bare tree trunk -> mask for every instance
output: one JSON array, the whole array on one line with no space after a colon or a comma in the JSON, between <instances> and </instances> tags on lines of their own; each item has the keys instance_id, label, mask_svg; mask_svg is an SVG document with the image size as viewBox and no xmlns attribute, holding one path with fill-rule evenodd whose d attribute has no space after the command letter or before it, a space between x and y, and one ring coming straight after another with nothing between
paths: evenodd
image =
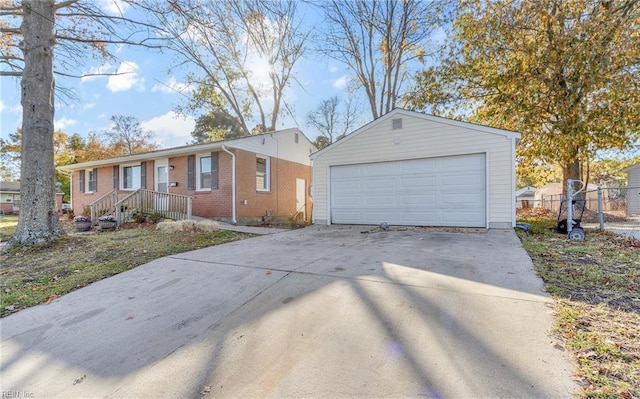
<instances>
[{"instance_id":1,"label":"bare tree trunk","mask_svg":"<svg viewBox=\"0 0 640 399\"><path fill-rule=\"evenodd\" d=\"M64 233L59 221L55 203L55 185L53 127L54 108L53 103L54 82L53 75L53 59L55 7L55 0L22 0L24 16L22 25L23 39L20 48L24 55L24 67L21 88L21 100L23 111L21 156L21 199L19 219L17 229L9 244L39 244L52 241Z\"/></svg>"}]
</instances>

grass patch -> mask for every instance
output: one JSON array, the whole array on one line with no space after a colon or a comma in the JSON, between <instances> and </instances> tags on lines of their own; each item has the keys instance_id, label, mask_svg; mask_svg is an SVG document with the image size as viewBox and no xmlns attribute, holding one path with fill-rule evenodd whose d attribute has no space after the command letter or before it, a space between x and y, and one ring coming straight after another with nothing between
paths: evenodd
<instances>
[{"instance_id":1,"label":"grass patch","mask_svg":"<svg viewBox=\"0 0 640 399\"><path fill-rule=\"evenodd\" d=\"M2 317L22 309L42 303L102 279L130 269L164 256L252 237L252 235L227 231L203 232L192 231L175 234L158 231L152 225L149 226L83 235L65 236L51 245L15 247L0 254L0 262L3 266L0 272L0 316ZM68 222L64 226L72 228Z\"/></svg>"},{"instance_id":2,"label":"grass patch","mask_svg":"<svg viewBox=\"0 0 640 399\"><path fill-rule=\"evenodd\" d=\"M555 297L555 333L566 349L572 353L576 362L576 374L582 381L581 398L640 398L640 251L635 240L604 232L588 231L586 241L569 241L566 236L551 231L557 221L545 217L521 220L531 224L532 232L517 231L522 243L532 259L538 274L544 281L546 289Z\"/></svg>"},{"instance_id":3,"label":"grass patch","mask_svg":"<svg viewBox=\"0 0 640 399\"><path fill-rule=\"evenodd\" d=\"M8 240L13 234L17 225L18 221L18 215L0 215L0 241L4 242Z\"/></svg>"}]
</instances>

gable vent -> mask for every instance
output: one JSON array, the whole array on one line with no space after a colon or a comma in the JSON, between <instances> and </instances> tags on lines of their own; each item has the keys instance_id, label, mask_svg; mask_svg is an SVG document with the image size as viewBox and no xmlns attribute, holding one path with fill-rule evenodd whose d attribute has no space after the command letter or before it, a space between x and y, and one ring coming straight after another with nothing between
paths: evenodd
<instances>
[{"instance_id":1,"label":"gable vent","mask_svg":"<svg viewBox=\"0 0 640 399\"><path fill-rule=\"evenodd\" d=\"M402 129L402 118L397 118L392 120L392 129L394 130L398 129Z\"/></svg>"}]
</instances>

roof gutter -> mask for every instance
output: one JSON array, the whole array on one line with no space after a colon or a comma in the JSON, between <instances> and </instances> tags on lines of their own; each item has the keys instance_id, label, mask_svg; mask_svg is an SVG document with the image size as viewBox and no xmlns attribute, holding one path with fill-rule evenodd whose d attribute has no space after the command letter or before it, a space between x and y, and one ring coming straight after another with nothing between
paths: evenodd
<instances>
[{"instance_id":1,"label":"roof gutter","mask_svg":"<svg viewBox=\"0 0 640 399\"><path fill-rule=\"evenodd\" d=\"M222 144L221 149L230 155L232 159L232 171L231 169L232 175L232 222L235 226L237 224L236 209L236 158L235 154L228 150L224 144Z\"/></svg>"}]
</instances>

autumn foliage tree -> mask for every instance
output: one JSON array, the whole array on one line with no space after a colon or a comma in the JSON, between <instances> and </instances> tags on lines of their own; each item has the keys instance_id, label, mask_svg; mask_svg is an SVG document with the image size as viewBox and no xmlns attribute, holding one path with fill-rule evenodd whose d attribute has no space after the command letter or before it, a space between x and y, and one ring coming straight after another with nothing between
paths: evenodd
<instances>
[{"instance_id":1,"label":"autumn foliage tree","mask_svg":"<svg viewBox=\"0 0 640 399\"><path fill-rule=\"evenodd\" d=\"M408 98L415 107L468 119L493 126L522 132L523 136L518 148L519 164L558 165L563 169L563 180L585 178L582 168L599 150L626 149L640 138L640 9L639 0L586 0L492 1L462 0L450 37L449 51L440 65L426 69L417 78L416 89Z\"/></svg>"}]
</instances>

